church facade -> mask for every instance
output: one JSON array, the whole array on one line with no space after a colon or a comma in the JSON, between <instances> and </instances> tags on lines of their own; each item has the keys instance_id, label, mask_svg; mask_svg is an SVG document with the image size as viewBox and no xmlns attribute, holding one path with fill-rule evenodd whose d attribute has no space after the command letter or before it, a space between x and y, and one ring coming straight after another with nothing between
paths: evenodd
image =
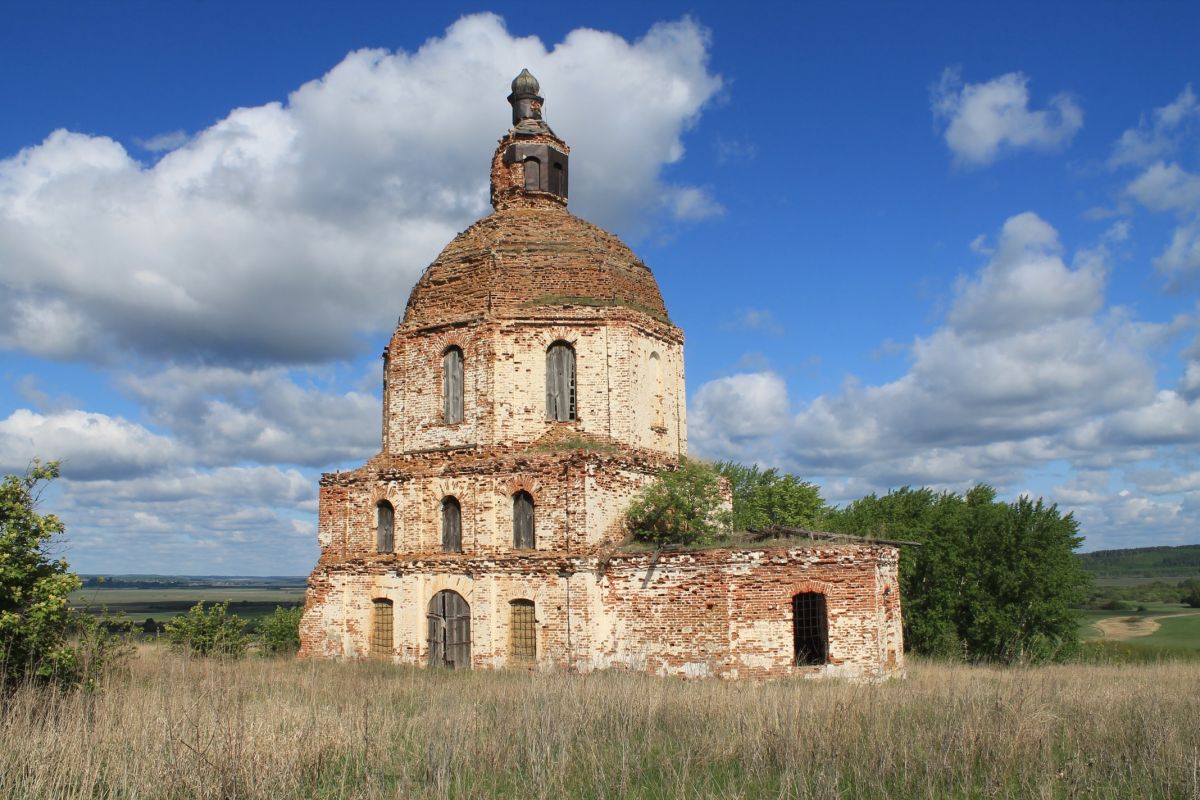
<instances>
[{"instance_id":1,"label":"church facade","mask_svg":"<svg viewBox=\"0 0 1200 800\"><path fill-rule=\"evenodd\" d=\"M310 578L301 630L301 655L468 668L624 668L687 676L764 677L796 674L878 678L903 670L897 548L876 542L818 541L783 548L694 550L658 554L626 552L624 511L641 488L687 453L682 331L672 323L651 271L615 236L567 212L570 150L542 119L538 82L525 70L512 84L513 126L500 141L491 165L492 213L455 237L419 279L384 355L382 449L364 467L321 477L318 529L321 556Z\"/></svg>"}]
</instances>

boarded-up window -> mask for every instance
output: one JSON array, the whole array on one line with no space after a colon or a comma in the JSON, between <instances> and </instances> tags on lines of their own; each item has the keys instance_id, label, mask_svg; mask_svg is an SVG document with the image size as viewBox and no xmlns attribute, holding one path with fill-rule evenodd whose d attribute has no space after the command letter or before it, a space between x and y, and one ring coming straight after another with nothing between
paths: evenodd
<instances>
[{"instance_id":1,"label":"boarded-up window","mask_svg":"<svg viewBox=\"0 0 1200 800\"><path fill-rule=\"evenodd\" d=\"M429 662L430 666L443 666L453 668L471 668L471 658L470 607L462 596L450 590L444 590L436 594L430 602L427 613Z\"/></svg>"},{"instance_id":2,"label":"boarded-up window","mask_svg":"<svg viewBox=\"0 0 1200 800\"><path fill-rule=\"evenodd\" d=\"M535 605L533 601L524 599L510 601L510 663L517 665L533 665L536 661L536 630Z\"/></svg>"},{"instance_id":3,"label":"boarded-up window","mask_svg":"<svg viewBox=\"0 0 1200 800\"><path fill-rule=\"evenodd\" d=\"M442 503L442 550L448 552L462 552L461 506L455 497L446 497Z\"/></svg>"},{"instance_id":4,"label":"boarded-up window","mask_svg":"<svg viewBox=\"0 0 1200 800\"><path fill-rule=\"evenodd\" d=\"M531 549L535 547L534 521L534 505L532 496L528 492L520 491L513 496L513 527L514 547L518 549Z\"/></svg>"},{"instance_id":5,"label":"boarded-up window","mask_svg":"<svg viewBox=\"0 0 1200 800\"><path fill-rule=\"evenodd\" d=\"M539 159L530 157L525 160L524 165L524 178L526 190L537 191L542 189L541 183L540 166Z\"/></svg>"},{"instance_id":6,"label":"boarded-up window","mask_svg":"<svg viewBox=\"0 0 1200 800\"><path fill-rule=\"evenodd\" d=\"M464 393L463 389L464 379L464 372L463 351L457 347L451 347L446 350L443 359L443 378L444 422L450 424L462 422L464 417Z\"/></svg>"},{"instance_id":7,"label":"boarded-up window","mask_svg":"<svg viewBox=\"0 0 1200 800\"><path fill-rule=\"evenodd\" d=\"M370 643L370 654L372 658L389 659L393 656L393 604L391 600L383 599L374 599L373 604L372 625Z\"/></svg>"},{"instance_id":8,"label":"boarded-up window","mask_svg":"<svg viewBox=\"0 0 1200 800\"><path fill-rule=\"evenodd\" d=\"M381 553L391 553L394 548L394 508L387 500L379 502L376 507L377 515L377 551Z\"/></svg>"},{"instance_id":9,"label":"boarded-up window","mask_svg":"<svg viewBox=\"0 0 1200 800\"><path fill-rule=\"evenodd\" d=\"M826 601L825 594L813 592L799 593L793 597L793 617L795 660L796 665L820 665L827 663L828 649L828 631Z\"/></svg>"},{"instance_id":10,"label":"boarded-up window","mask_svg":"<svg viewBox=\"0 0 1200 800\"><path fill-rule=\"evenodd\" d=\"M547 416L550 420L567 421L576 419L576 384L575 353L573 348L565 342L554 342L547 351L546 388Z\"/></svg>"}]
</instances>

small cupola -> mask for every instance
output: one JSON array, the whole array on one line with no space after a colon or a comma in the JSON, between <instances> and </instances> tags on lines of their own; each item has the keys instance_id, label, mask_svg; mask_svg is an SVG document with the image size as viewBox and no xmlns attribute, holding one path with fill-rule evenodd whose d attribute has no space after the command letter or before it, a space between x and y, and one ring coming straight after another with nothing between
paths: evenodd
<instances>
[{"instance_id":1,"label":"small cupola","mask_svg":"<svg viewBox=\"0 0 1200 800\"><path fill-rule=\"evenodd\" d=\"M551 129L541 117L544 98L540 96L540 83L526 68L511 83L511 93L507 98L512 107L512 127L501 140L493 161L491 190L493 207L497 209L543 205L565 205L568 197L568 164L569 148Z\"/></svg>"}]
</instances>

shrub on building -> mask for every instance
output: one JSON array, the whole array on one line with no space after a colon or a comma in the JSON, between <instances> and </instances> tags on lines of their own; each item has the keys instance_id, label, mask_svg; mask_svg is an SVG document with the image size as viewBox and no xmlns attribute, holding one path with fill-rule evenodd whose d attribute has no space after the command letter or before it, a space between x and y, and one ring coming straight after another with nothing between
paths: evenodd
<instances>
[{"instance_id":1,"label":"shrub on building","mask_svg":"<svg viewBox=\"0 0 1200 800\"><path fill-rule=\"evenodd\" d=\"M172 648L193 655L238 658L245 654L251 638L244 632L246 621L229 612L227 601L207 608L204 602L199 602L187 612L167 622L164 627L164 633Z\"/></svg>"},{"instance_id":2,"label":"shrub on building","mask_svg":"<svg viewBox=\"0 0 1200 800\"><path fill-rule=\"evenodd\" d=\"M691 459L682 459L677 469L662 470L653 482L647 485L632 502L626 514L628 526L635 538L660 546L671 545L700 545L709 543L729 530L732 516L723 506L720 474L713 466Z\"/></svg>"}]
</instances>

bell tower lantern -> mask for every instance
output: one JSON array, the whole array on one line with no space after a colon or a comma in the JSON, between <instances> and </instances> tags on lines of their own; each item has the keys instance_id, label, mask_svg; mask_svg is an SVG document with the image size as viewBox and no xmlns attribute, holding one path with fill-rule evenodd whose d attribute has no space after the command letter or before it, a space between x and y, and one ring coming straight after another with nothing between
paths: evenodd
<instances>
[{"instance_id":1,"label":"bell tower lantern","mask_svg":"<svg viewBox=\"0 0 1200 800\"><path fill-rule=\"evenodd\" d=\"M511 84L512 93L507 98L512 107L513 125L500 143L493 166L492 201L496 210L513 206L539 205L545 203L565 205L568 197L568 164L569 148L554 133L542 118L541 110L544 102L538 81L527 69L523 69Z\"/></svg>"}]
</instances>

